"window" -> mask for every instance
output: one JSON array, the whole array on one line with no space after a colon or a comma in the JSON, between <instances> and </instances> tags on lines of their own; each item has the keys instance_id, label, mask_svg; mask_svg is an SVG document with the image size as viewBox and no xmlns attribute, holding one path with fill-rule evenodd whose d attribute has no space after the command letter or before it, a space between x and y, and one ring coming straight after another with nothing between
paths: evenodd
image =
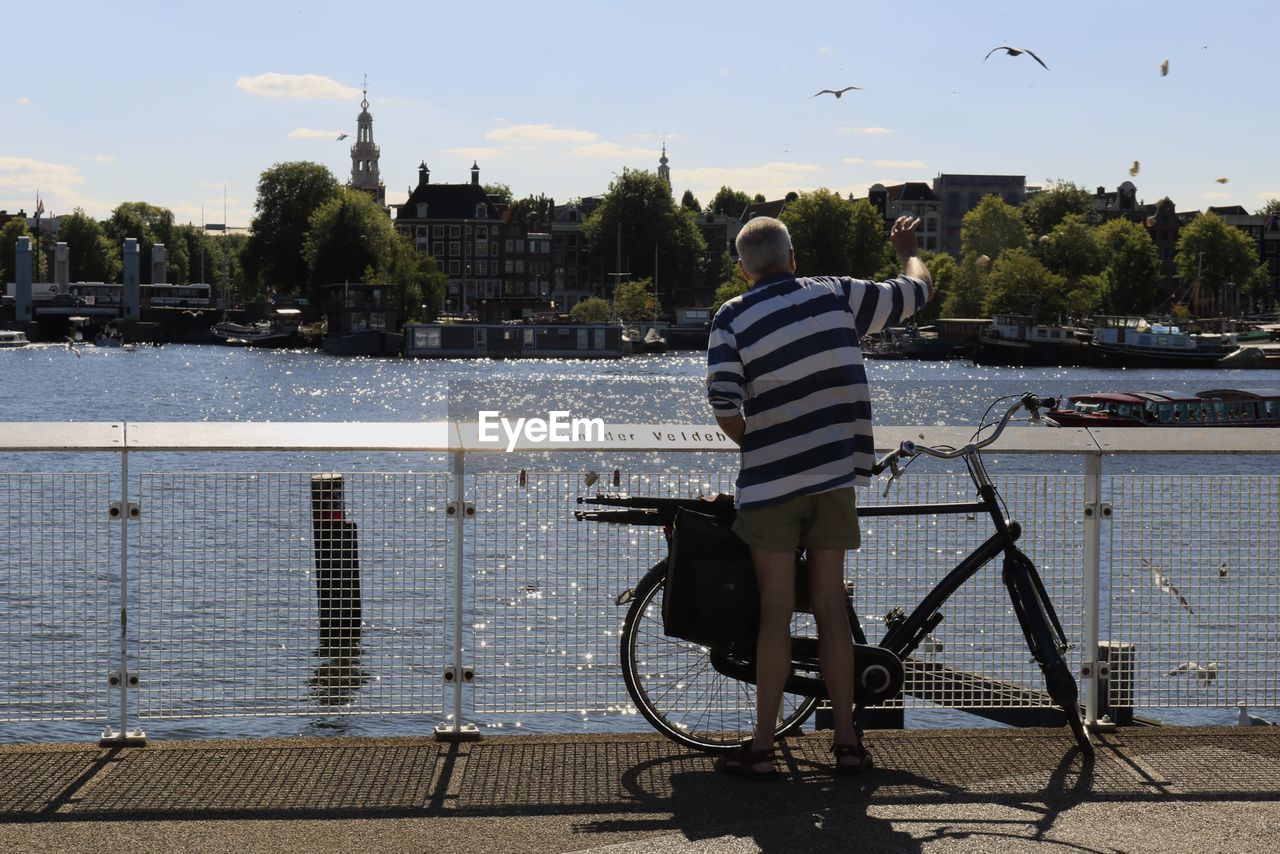
<instances>
[{"instance_id":1,"label":"window","mask_svg":"<svg viewBox=\"0 0 1280 854\"><path fill-rule=\"evenodd\" d=\"M427 236L427 226L416 226L416 237L423 237Z\"/></svg>"},{"instance_id":2,"label":"window","mask_svg":"<svg viewBox=\"0 0 1280 854\"><path fill-rule=\"evenodd\" d=\"M445 245L443 241L437 241L432 244L432 255L437 258L440 258L444 256L444 247Z\"/></svg>"},{"instance_id":3,"label":"window","mask_svg":"<svg viewBox=\"0 0 1280 854\"><path fill-rule=\"evenodd\" d=\"M483 219L487 218L487 207L484 203L476 204L475 217L479 219Z\"/></svg>"},{"instance_id":4,"label":"window","mask_svg":"<svg viewBox=\"0 0 1280 854\"><path fill-rule=\"evenodd\" d=\"M489 255L496 258L498 251L498 244L496 240L488 243L489 249Z\"/></svg>"},{"instance_id":5,"label":"window","mask_svg":"<svg viewBox=\"0 0 1280 854\"><path fill-rule=\"evenodd\" d=\"M414 328L413 333L413 343L415 348L422 349L439 349L441 346L441 329L438 327L430 327L426 328Z\"/></svg>"},{"instance_id":6,"label":"window","mask_svg":"<svg viewBox=\"0 0 1280 854\"><path fill-rule=\"evenodd\" d=\"M454 257L461 256L461 243L455 240L449 242L449 255Z\"/></svg>"},{"instance_id":7,"label":"window","mask_svg":"<svg viewBox=\"0 0 1280 854\"><path fill-rule=\"evenodd\" d=\"M513 261L510 259L506 259L504 262L504 272L509 274L513 272Z\"/></svg>"},{"instance_id":8,"label":"window","mask_svg":"<svg viewBox=\"0 0 1280 854\"><path fill-rule=\"evenodd\" d=\"M525 252L525 241L522 239L517 239L515 242L515 252L519 254Z\"/></svg>"},{"instance_id":9,"label":"window","mask_svg":"<svg viewBox=\"0 0 1280 854\"><path fill-rule=\"evenodd\" d=\"M451 224L449 227L449 238L459 238L461 235L461 227L456 224Z\"/></svg>"},{"instance_id":10,"label":"window","mask_svg":"<svg viewBox=\"0 0 1280 854\"><path fill-rule=\"evenodd\" d=\"M488 274L488 265L487 261L482 260L478 262L477 269L478 274L483 276Z\"/></svg>"},{"instance_id":11,"label":"window","mask_svg":"<svg viewBox=\"0 0 1280 854\"><path fill-rule=\"evenodd\" d=\"M444 237L444 226L440 225L434 225L432 228L432 233L434 238L440 238Z\"/></svg>"},{"instance_id":12,"label":"window","mask_svg":"<svg viewBox=\"0 0 1280 854\"><path fill-rule=\"evenodd\" d=\"M513 246L514 244L512 239L509 238L504 241L504 246L505 252L509 254L513 252Z\"/></svg>"},{"instance_id":13,"label":"window","mask_svg":"<svg viewBox=\"0 0 1280 854\"><path fill-rule=\"evenodd\" d=\"M515 260L515 273L520 274L524 273L524 260Z\"/></svg>"},{"instance_id":14,"label":"window","mask_svg":"<svg viewBox=\"0 0 1280 854\"><path fill-rule=\"evenodd\" d=\"M451 276L458 276L461 272L461 268L460 261L455 259L448 262L448 271Z\"/></svg>"}]
</instances>

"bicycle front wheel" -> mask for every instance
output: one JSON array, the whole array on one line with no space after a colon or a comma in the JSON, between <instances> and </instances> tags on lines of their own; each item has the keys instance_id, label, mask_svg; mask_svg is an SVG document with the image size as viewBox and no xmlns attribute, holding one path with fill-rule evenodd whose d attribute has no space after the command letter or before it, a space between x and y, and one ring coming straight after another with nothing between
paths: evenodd
<instances>
[{"instance_id":1,"label":"bicycle front wheel","mask_svg":"<svg viewBox=\"0 0 1280 854\"><path fill-rule=\"evenodd\" d=\"M638 710L660 733L678 743L706 752L722 752L738 749L754 732L756 695L755 686L719 673L713 666L708 647L664 635L662 623L662 601L666 571L665 560L649 571L639 584L625 620L621 639L620 658L626 687ZM775 724L776 738L797 731L818 704L815 698L785 694Z\"/></svg>"},{"instance_id":2,"label":"bicycle front wheel","mask_svg":"<svg viewBox=\"0 0 1280 854\"><path fill-rule=\"evenodd\" d=\"M1078 686L1061 652L1066 643L1055 627L1058 622L1050 615L1052 606L1042 594L1043 587L1033 575L1036 571L1029 558L1019 552L1011 552L1006 555L1004 572L1006 584L1012 597L1014 610L1018 618L1030 650L1042 669L1050 698L1062 708L1076 741L1086 756L1093 756L1094 750L1080 715Z\"/></svg>"}]
</instances>

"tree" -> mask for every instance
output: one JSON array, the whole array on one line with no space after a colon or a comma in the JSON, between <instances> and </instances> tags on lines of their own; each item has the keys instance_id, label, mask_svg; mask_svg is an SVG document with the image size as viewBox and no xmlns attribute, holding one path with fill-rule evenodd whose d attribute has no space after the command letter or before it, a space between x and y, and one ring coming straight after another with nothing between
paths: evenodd
<instances>
[{"instance_id":1,"label":"tree","mask_svg":"<svg viewBox=\"0 0 1280 854\"><path fill-rule=\"evenodd\" d=\"M682 208L689 210L695 213L701 213L702 209L701 205L693 194L691 190L686 190L682 196L680 204Z\"/></svg>"},{"instance_id":2,"label":"tree","mask_svg":"<svg viewBox=\"0 0 1280 854\"><path fill-rule=\"evenodd\" d=\"M985 255L993 261L1005 250L1024 247L1027 243L1027 233L1018 209L1008 205L995 195L989 195L982 198L977 206L963 216L961 228L962 255L973 254L977 256Z\"/></svg>"},{"instance_id":3,"label":"tree","mask_svg":"<svg viewBox=\"0 0 1280 854\"><path fill-rule=\"evenodd\" d=\"M1256 244L1245 232L1228 224L1217 214L1205 213L1196 217L1180 229L1175 260L1179 276L1184 282L1197 284L1202 300L1209 300L1219 312L1224 310L1223 300L1225 287L1231 282L1251 299L1266 299L1267 274L1264 264L1260 261Z\"/></svg>"},{"instance_id":4,"label":"tree","mask_svg":"<svg viewBox=\"0 0 1280 854\"><path fill-rule=\"evenodd\" d=\"M1280 199L1272 198L1267 201L1263 206L1255 212L1255 215L1264 216L1280 215Z\"/></svg>"},{"instance_id":5,"label":"tree","mask_svg":"<svg viewBox=\"0 0 1280 854\"><path fill-rule=\"evenodd\" d=\"M514 199L512 192L509 186L504 183L486 183L481 186L487 195L497 196L510 206Z\"/></svg>"},{"instance_id":6,"label":"tree","mask_svg":"<svg viewBox=\"0 0 1280 854\"><path fill-rule=\"evenodd\" d=\"M580 323L600 323L609 321L612 313L610 303L601 297L588 297L578 302L570 311L570 315L573 320Z\"/></svg>"},{"instance_id":7,"label":"tree","mask_svg":"<svg viewBox=\"0 0 1280 854\"><path fill-rule=\"evenodd\" d=\"M985 279L989 266L976 254L970 253L964 256L953 278L942 293L943 300L941 314L950 317L976 317L984 315Z\"/></svg>"},{"instance_id":8,"label":"tree","mask_svg":"<svg viewBox=\"0 0 1280 854\"><path fill-rule=\"evenodd\" d=\"M1102 262L1102 305L1107 312L1115 314L1144 314L1154 309L1158 301L1162 275L1158 251L1144 226L1122 218L1112 220L1097 228L1095 234Z\"/></svg>"},{"instance_id":9,"label":"tree","mask_svg":"<svg viewBox=\"0 0 1280 854\"><path fill-rule=\"evenodd\" d=\"M511 203L511 221L525 227L528 232L548 231L554 218L555 201L551 198L541 194L535 196L529 196Z\"/></svg>"},{"instance_id":10,"label":"tree","mask_svg":"<svg viewBox=\"0 0 1280 854\"><path fill-rule=\"evenodd\" d=\"M1030 233L1037 236L1048 234L1070 214L1078 215L1087 225L1097 225L1099 217L1093 205L1093 196L1086 190L1069 181L1058 180L1051 182L1047 188L1028 197L1020 208L1023 220Z\"/></svg>"},{"instance_id":11,"label":"tree","mask_svg":"<svg viewBox=\"0 0 1280 854\"><path fill-rule=\"evenodd\" d=\"M297 161L276 164L263 172L259 179L251 237L244 249L242 260L245 271L247 289L252 293L264 293L268 288L287 293L304 292L310 283L309 263L303 256L303 247L313 213L340 192L338 182L325 166L311 162Z\"/></svg>"},{"instance_id":12,"label":"tree","mask_svg":"<svg viewBox=\"0 0 1280 854\"><path fill-rule=\"evenodd\" d=\"M71 215L62 217L59 223L59 238L68 245L69 257L69 279L73 282L116 282L120 280L122 263L119 245L109 239L101 223L91 217L81 208L77 207Z\"/></svg>"},{"instance_id":13,"label":"tree","mask_svg":"<svg viewBox=\"0 0 1280 854\"><path fill-rule=\"evenodd\" d=\"M618 318L628 321L637 321L652 320L661 308L653 289L652 279L624 282L617 287L616 306Z\"/></svg>"},{"instance_id":14,"label":"tree","mask_svg":"<svg viewBox=\"0 0 1280 854\"><path fill-rule=\"evenodd\" d=\"M1042 234L1034 244L1035 254L1050 271L1064 277L1069 286L1087 276L1099 274L1103 266L1102 253L1097 241L1094 229L1086 225L1082 216L1076 213L1069 213L1047 234Z\"/></svg>"},{"instance_id":15,"label":"tree","mask_svg":"<svg viewBox=\"0 0 1280 854\"><path fill-rule=\"evenodd\" d=\"M582 232L591 250L600 254L610 272L629 272L633 278L653 278L656 270L660 284L671 281L693 281L697 275L699 262L705 254L706 242L690 211L682 209L674 202L667 184L651 172L624 169L623 174L614 180L600 204L582 225Z\"/></svg>"},{"instance_id":16,"label":"tree","mask_svg":"<svg viewBox=\"0 0 1280 854\"><path fill-rule=\"evenodd\" d=\"M801 194L781 212L780 218L791 233L798 271L805 275L843 275L872 276L882 268L885 258L885 237L883 223L878 213L865 199L851 204L839 194L824 189Z\"/></svg>"},{"instance_id":17,"label":"tree","mask_svg":"<svg viewBox=\"0 0 1280 854\"><path fill-rule=\"evenodd\" d=\"M740 217L743 211L751 202L750 197L744 192L734 190L727 186L722 186L706 207L713 213L735 218Z\"/></svg>"},{"instance_id":18,"label":"tree","mask_svg":"<svg viewBox=\"0 0 1280 854\"><path fill-rule=\"evenodd\" d=\"M118 251L127 238L137 238L140 256L140 282L152 282L150 255L152 247L156 244L164 244L166 251L166 280L175 283L184 283L188 281L189 263L186 246L177 237L173 215L170 210L144 202L124 202L116 207L105 224L106 234Z\"/></svg>"},{"instance_id":19,"label":"tree","mask_svg":"<svg viewBox=\"0 0 1280 854\"><path fill-rule=\"evenodd\" d=\"M1050 271L1026 249L1018 248L1008 250L992 262L990 270L986 277L983 308L986 314L1015 313L1044 318L1080 313L1067 291L1065 278Z\"/></svg>"},{"instance_id":20,"label":"tree","mask_svg":"<svg viewBox=\"0 0 1280 854\"><path fill-rule=\"evenodd\" d=\"M28 228L24 217L16 216L6 222L0 230L0 282L6 282L10 280L16 280L15 263L16 251L16 241L21 237L25 236L31 238L30 244L33 254L36 250L34 237ZM34 276L34 258L32 270Z\"/></svg>"},{"instance_id":21,"label":"tree","mask_svg":"<svg viewBox=\"0 0 1280 854\"><path fill-rule=\"evenodd\" d=\"M933 284L933 296L929 303L915 315L915 322L921 325L929 323L941 316L949 292L953 287L959 272L959 266L952 256L945 252L932 252L925 250L919 254L928 267Z\"/></svg>"},{"instance_id":22,"label":"tree","mask_svg":"<svg viewBox=\"0 0 1280 854\"><path fill-rule=\"evenodd\" d=\"M718 309L726 302L734 297L746 292L750 287L750 283L747 279L738 265L734 265L731 277L722 283L715 292L715 300L713 304L713 311Z\"/></svg>"}]
</instances>

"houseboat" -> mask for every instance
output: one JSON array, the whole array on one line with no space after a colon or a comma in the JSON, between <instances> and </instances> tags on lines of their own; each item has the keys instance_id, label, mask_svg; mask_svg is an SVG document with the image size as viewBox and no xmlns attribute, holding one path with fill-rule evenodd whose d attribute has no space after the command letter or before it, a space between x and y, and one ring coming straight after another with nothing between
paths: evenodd
<instances>
[{"instance_id":1,"label":"houseboat","mask_svg":"<svg viewBox=\"0 0 1280 854\"><path fill-rule=\"evenodd\" d=\"M615 323L461 323L418 323L405 325L404 355L419 358L458 358L477 357L500 358L618 358L624 354L623 328Z\"/></svg>"},{"instance_id":2,"label":"houseboat","mask_svg":"<svg viewBox=\"0 0 1280 854\"><path fill-rule=\"evenodd\" d=\"M17 330L8 330L0 329L0 349L14 349L28 346L29 342L25 332Z\"/></svg>"},{"instance_id":3,"label":"houseboat","mask_svg":"<svg viewBox=\"0 0 1280 854\"><path fill-rule=\"evenodd\" d=\"M1091 348L1095 364L1106 367L1147 368L1188 367L1202 368L1215 367L1227 352L1223 337L1218 335L1197 336L1184 331L1177 326L1149 322L1141 317L1103 316L1094 319Z\"/></svg>"},{"instance_id":4,"label":"houseboat","mask_svg":"<svg viewBox=\"0 0 1280 854\"><path fill-rule=\"evenodd\" d=\"M1068 325L1041 324L1033 317L1017 315L996 315L992 320L991 325L980 334L973 352L973 361L979 365L1034 367L1081 366L1090 363L1090 332L1084 328Z\"/></svg>"},{"instance_id":5,"label":"houseboat","mask_svg":"<svg viewBox=\"0 0 1280 854\"><path fill-rule=\"evenodd\" d=\"M1047 418L1056 425L1067 427L1256 427L1280 426L1280 389L1214 389L1193 394L1171 391L1151 392L1097 393L1069 397L1064 405L1049 412Z\"/></svg>"}]
</instances>

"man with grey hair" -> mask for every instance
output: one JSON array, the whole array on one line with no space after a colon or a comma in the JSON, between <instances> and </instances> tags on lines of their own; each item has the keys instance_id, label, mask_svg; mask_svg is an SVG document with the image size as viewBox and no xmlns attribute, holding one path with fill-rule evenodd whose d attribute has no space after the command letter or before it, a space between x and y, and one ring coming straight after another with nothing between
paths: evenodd
<instances>
[{"instance_id":1,"label":"man with grey hair","mask_svg":"<svg viewBox=\"0 0 1280 854\"><path fill-rule=\"evenodd\" d=\"M726 302L714 317L708 345L707 386L709 400L721 429L741 447L734 530L749 546L760 589L760 620L757 638L757 722L752 742L716 761L717 770L757 779L776 778L772 755L774 724L790 669L790 624L794 609L797 548L805 549L811 603L818 629L820 665L834 711L835 772L860 773L873 765L853 722L853 641L845 607L844 554L861 543L853 487L867 485L874 459L869 392L859 338L897 324L923 307L933 295L929 270L917 255L916 218L899 216L890 229L890 241L903 263L903 275L880 283L846 277L797 278L794 250L784 223L760 216L746 224L736 239L740 267L751 284L749 291Z\"/></svg>"}]
</instances>

